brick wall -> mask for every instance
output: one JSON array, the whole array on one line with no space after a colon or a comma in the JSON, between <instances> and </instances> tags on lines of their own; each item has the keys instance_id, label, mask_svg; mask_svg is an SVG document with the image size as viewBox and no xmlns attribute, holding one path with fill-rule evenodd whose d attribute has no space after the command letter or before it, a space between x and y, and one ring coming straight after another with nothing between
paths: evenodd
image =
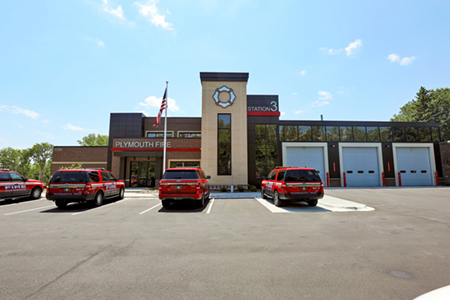
<instances>
[{"instance_id":1,"label":"brick wall","mask_svg":"<svg viewBox=\"0 0 450 300\"><path fill-rule=\"evenodd\" d=\"M108 147L99 147L77 146L54 146L53 153L53 159L51 172L53 174L62 167L69 167L75 164L80 164L81 162L83 168L106 168Z\"/></svg>"}]
</instances>

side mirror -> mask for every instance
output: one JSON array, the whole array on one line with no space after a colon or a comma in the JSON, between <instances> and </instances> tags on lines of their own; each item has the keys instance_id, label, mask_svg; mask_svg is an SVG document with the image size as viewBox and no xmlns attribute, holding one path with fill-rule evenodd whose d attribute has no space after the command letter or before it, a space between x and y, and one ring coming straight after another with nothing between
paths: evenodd
<instances>
[{"instance_id":1,"label":"side mirror","mask_svg":"<svg viewBox=\"0 0 450 300\"><path fill-rule=\"evenodd\" d=\"M209 174L206 178L206 179L210 179L211 177Z\"/></svg>"},{"instance_id":2,"label":"side mirror","mask_svg":"<svg viewBox=\"0 0 450 300\"><path fill-rule=\"evenodd\" d=\"M23 178L23 181L26 182L28 181L28 178Z\"/></svg>"}]
</instances>

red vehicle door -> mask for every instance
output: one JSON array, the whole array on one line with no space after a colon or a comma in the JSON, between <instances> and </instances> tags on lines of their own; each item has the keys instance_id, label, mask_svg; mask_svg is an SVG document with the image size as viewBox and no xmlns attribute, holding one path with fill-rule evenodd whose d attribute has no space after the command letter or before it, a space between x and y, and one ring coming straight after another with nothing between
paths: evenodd
<instances>
[{"instance_id":1,"label":"red vehicle door","mask_svg":"<svg viewBox=\"0 0 450 300\"><path fill-rule=\"evenodd\" d=\"M8 172L0 172L0 199L3 199L8 198L12 196L12 183L11 178Z\"/></svg>"},{"instance_id":2,"label":"red vehicle door","mask_svg":"<svg viewBox=\"0 0 450 300\"><path fill-rule=\"evenodd\" d=\"M11 171L10 175L12 180L12 196L15 197L19 197L28 196L31 192L31 187L29 187L29 190L27 190L26 179L19 174Z\"/></svg>"}]
</instances>

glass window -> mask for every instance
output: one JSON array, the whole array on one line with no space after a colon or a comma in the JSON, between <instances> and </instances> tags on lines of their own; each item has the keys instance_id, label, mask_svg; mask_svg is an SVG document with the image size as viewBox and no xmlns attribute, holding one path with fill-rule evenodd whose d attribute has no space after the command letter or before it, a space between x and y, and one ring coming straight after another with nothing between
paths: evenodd
<instances>
[{"instance_id":1,"label":"glass window","mask_svg":"<svg viewBox=\"0 0 450 300\"><path fill-rule=\"evenodd\" d=\"M372 127L368 126L367 129L367 141L372 142L379 142L380 140L379 130L378 127Z\"/></svg>"},{"instance_id":2,"label":"glass window","mask_svg":"<svg viewBox=\"0 0 450 300\"><path fill-rule=\"evenodd\" d=\"M231 175L231 114L218 114L218 148L217 146L218 152L218 175Z\"/></svg>"},{"instance_id":3,"label":"glass window","mask_svg":"<svg viewBox=\"0 0 450 300\"><path fill-rule=\"evenodd\" d=\"M326 129L327 141L339 141L339 127L337 126L327 126Z\"/></svg>"},{"instance_id":4,"label":"glass window","mask_svg":"<svg viewBox=\"0 0 450 300\"><path fill-rule=\"evenodd\" d=\"M440 142L439 128L437 127L431 127L432 135L432 141L435 142Z\"/></svg>"},{"instance_id":5,"label":"glass window","mask_svg":"<svg viewBox=\"0 0 450 300\"><path fill-rule=\"evenodd\" d=\"M255 158L256 160L256 178L261 178L267 175L278 163L277 151L277 147L278 143L276 135L277 126L273 124L266 125L256 125L255 128L256 138L255 136L256 148ZM280 136L282 136L282 132L286 130L280 127Z\"/></svg>"},{"instance_id":6,"label":"glass window","mask_svg":"<svg viewBox=\"0 0 450 300\"><path fill-rule=\"evenodd\" d=\"M313 170L288 170L286 174L286 182L302 182L321 181L320 176L319 176L317 171Z\"/></svg>"},{"instance_id":7,"label":"glass window","mask_svg":"<svg viewBox=\"0 0 450 300\"><path fill-rule=\"evenodd\" d=\"M420 127L419 130L419 134L420 142L431 142L431 128L429 127Z\"/></svg>"},{"instance_id":8,"label":"glass window","mask_svg":"<svg viewBox=\"0 0 450 300\"><path fill-rule=\"evenodd\" d=\"M171 161L170 164L170 168L181 167L200 167L200 161Z\"/></svg>"},{"instance_id":9,"label":"glass window","mask_svg":"<svg viewBox=\"0 0 450 300\"><path fill-rule=\"evenodd\" d=\"M199 132L180 132L179 135L180 138L201 138L201 133Z\"/></svg>"},{"instance_id":10,"label":"glass window","mask_svg":"<svg viewBox=\"0 0 450 300\"><path fill-rule=\"evenodd\" d=\"M313 141L325 141L326 139L325 130L325 126L312 126L313 137Z\"/></svg>"},{"instance_id":11,"label":"glass window","mask_svg":"<svg viewBox=\"0 0 450 300\"><path fill-rule=\"evenodd\" d=\"M266 125L266 132L267 136L276 136L277 129L277 125L275 124L271 124L273 125Z\"/></svg>"},{"instance_id":12,"label":"glass window","mask_svg":"<svg viewBox=\"0 0 450 300\"><path fill-rule=\"evenodd\" d=\"M302 141L312 141L312 133L311 126L298 126L299 136L299 140Z\"/></svg>"},{"instance_id":13,"label":"glass window","mask_svg":"<svg viewBox=\"0 0 450 300\"><path fill-rule=\"evenodd\" d=\"M279 171L277 178L277 181L284 181L284 176L286 172L285 170L281 170L283 171Z\"/></svg>"},{"instance_id":14,"label":"glass window","mask_svg":"<svg viewBox=\"0 0 450 300\"><path fill-rule=\"evenodd\" d=\"M9 173L0 172L0 182L11 181L11 177L10 177Z\"/></svg>"},{"instance_id":15,"label":"glass window","mask_svg":"<svg viewBox=\"0 0 450 300\"><path fill-rule=\"evenodd\" d=\"M392 140L391 127L380 127L380 133L381 141L384 142L392 142Z\"/></svg>"},{"instance_id":16,"label":"glass window","mask_svg":"<svg viewBox=\"0 0 450 300\"><path fill-rule=\"evenodd\" d=\"M148 132L147 135L147 137L152 138L164 138L164 132ZM172 135L172 132L167 132L166 135L166 137L170 137L171 139Z\"/></svg>"},{"instance_id":17,"label":"glass window","mask_svg":"<svg viewBox=\"0 0 450 300\"><path fill-rule=\"evenodd\" d=\"M258 136L264 136L265 138L266 134L266 130L265 129L266 125L255 125L255 135Z\"/></svg>"},{"instance_id":18,"label":"glass window","mask_svg":"<svg viewBox=\"0 0 450 300\"><path fill-rule=\"evenodd\" d=\"M354 137L354 141L357 142L365 142L366 140L366 130L365 126L354 126L353 129Z\"/></svg>"},{"instance_id":19,"label":"glass window","mask_svg":"<svg viewBox=\"0 0 450 300\"><path fill-rule=\"evenodd\" d=\"M54 174L51 180L51 183L87 183L88 181L87 175L85 171L59 171Z\"/></svg>"},{"instance_id":20,"label":"glass window","mask_svg":"<svg viewBox=\"0 0 450 300\"><path fill-rule=\"evenodd\" d=\"M277 172L277 170L272 170L274 171L271 171L268 177L269 180L275 180Z\"/></svg>"},{"instance_id":21,"label":"glass window","mask_svg":"<svg viewBox=\"0 0 450 300\"><path fill-rule=\"evenodd\" d=\"M279 127L280 139L282 141L298 141L298 130L297 126L289 125L287 126L281 126Z\"/></svg>"},{"instance_id":22,"label":"glass window","mask_svg":"<svg viewBox=\"0 0 450 300\"><path fill-rule=\"evenodd\" d=\"M89 181L90 182L99 182L100 180L98 172L94 171L95 172L90 172L88 173Z\"/></svg>"},{"instance_id":23,"label":"glass window","mask_svg":"<svg viewBox=\"0 0 450 300\"><path fill-rule=\"evenodd\" d=\"M396 142L405 142L405 132L404 127L392 127L393 141Z\"/></svg>"},{"instance_id":24,"label":"glass window","mask_svg":"<svg viewBox=\"0 0 450 300\"><path fill-rule=\"evenodd\" d=\"M419 140L418 132L418 128L414 127L406 127L406 141L409 142L418 142Z\"/></svg>"},{"instance_id":25,"label":"glass window","mask_svg":"<svg viewBox=\"0 0 450 300\"><path fill-rule=\"evenodd\" d=\"M340 141L353 141L353 137L352 126L340 126Z\"/></svg>"},{"instance_id":26,"label":"glass window","mask_svg":"<svg viewBox=\"0 0 450 300\"><path fill-rule=\"evenodd\" d=\"M20 175L17 173L10 173L10 175L12 179L12 181L24 181L24 178Z\"/></svg>"},{"instance_id":27,"label":"glass window","mask_svg":"<svg viewBox=\"0 0 450 300\"><path fill-rule=\"evenodd\" d=\"M199 175L197 171L195 170L166 170L163 176L163 179L199 179Z\"/></svg>"}]
</instances>

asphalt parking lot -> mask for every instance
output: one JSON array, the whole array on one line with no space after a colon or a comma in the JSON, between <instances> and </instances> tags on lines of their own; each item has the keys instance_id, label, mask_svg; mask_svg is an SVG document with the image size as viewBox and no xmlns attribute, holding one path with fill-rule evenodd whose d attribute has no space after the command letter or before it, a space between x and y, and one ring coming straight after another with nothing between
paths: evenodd
<instances>
[{"instance_id":1,"label":"asphalt parking lot","mask_svg":"<svg viewBox=\"0 0 450 300\"><path fill-rule=\"evenodd\" d=\"M33 201L14 201L0 204L0 266L0 299L412 299L431 290L450 284L450 219L450 188L384 188L380 189L329 189L325 191L328 196L365 205L373 210L339 210L322 205L312 208L302 204L289 205L281 211L271 211L271 202L259 198L210 200L204 208L198 208L188 203L176 205L170 210L162 208L158 199L144 196L138 197L127 196L122 200L109 202L103 206L95 208L74 204L61 211L45 198Z\"/></svg>"}]
</instances>

